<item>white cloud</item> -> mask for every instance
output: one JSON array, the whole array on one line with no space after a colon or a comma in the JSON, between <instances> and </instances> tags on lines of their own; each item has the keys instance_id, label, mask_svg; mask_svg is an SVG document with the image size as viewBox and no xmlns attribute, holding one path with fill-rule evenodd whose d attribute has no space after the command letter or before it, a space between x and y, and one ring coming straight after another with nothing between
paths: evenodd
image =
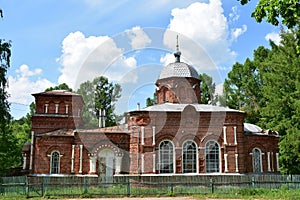
<instances>
[{"instance_id":1,"label":"white cloud","mask_svg":"<svg viewBox=\"0 0 300 200\"><path fill-rule=\"evenodd\" d=\"M166 31L164 38L164 43L170 48L174 50L176 34L179 33L179 43L182 54L186 59L191 61L199 70L204 69L214 69L216 65L225 64L233 64L236 53L230 49L231 43L247 30L247 26L245 25L241 28L229 28L229 24L227 19L224 15L221 0L211 0L207 3L196 2L185 8L180 9L178 8L173 9L171 14L173 17L170 22L169 27L170 31ZM238 19L237 14L232 14L231 18ZM235 7L232 12L236 12ZM228 30L234 30L231 32ZM216 63L214 64L212 60Z\"/></svg>"},{"instance_id":2,"label":"white cloud","mask_svg":"<svg viewBox=\"0 0 300 200\"><path fill-rule=\"evenodd\" d=\"M234 6L234 8L233 6L231 10L233 11L229 14L229 20L230 22L234 22L238 20L240 16L238 12L238 10L237 6Z\"/></svg>"},{"instance_id":3,"label":"white cloud","mask_svg":"<svg viewBox=\"0 0 300 200\"><path fill-rule=\"evenodd\" d=\"M265 38L267 41L271 40L277 45L279 45L281 40L279 33L271 32L273 33L268 33L265 37Z\"/></svg>"},{"instance_id":4,"label":"white cloud","mask_svg":"<svg viewBox=\"0 0 300 200\"><path fill-rule=\"evenodd\" d=\"M21 65L16 71L16 77L10 76L8 78L8 82L9 86L7 90L10 96L9 99L8 97L9 102L18 103L27 105L31 103L34 99L33 98L30 94L37 93L45 90L46 88L55 86L55 84L46 79L38 77L37 76L37 80L31 80L35 78L36 78L37 75L41 75L42 74L42 70L38 68L31 71L27 65Z\"/></svg>"},{"instance_id":5,"label":"white cloud","mask_svg":"<svg viewBox=\"0 0 300 200\"><path fill-rule=\"evenodd\" d=\"M245 25L243 25L242 28L238 28L232 29L232 35L231 33L232 37L233 42L235 40L241 35L247 31L247 26Z\"/></svg>"},{"instance_id":6,"label":"white cloud","mask_svg":"<svg viewBox=\"0 0 300 200\"><path fill-rule=\"evenodd\" d=\"M81 32L77 31L77 32L69 34L63 41L62 50L62 56L57 60L61 63L62 67L60 70L62 74L60 76L58 80L59 83L67 83L71 87L76 89L81 83L87 80L92 80L98 76L104 76L108 77L112 81L117 81L126 73L136 67L136 60L132 57L127 58L123 56L123 49L117 47L117 46L113 39L107 36L93 36L87 37ZM142 43L138 43L139 45Z\"/></svg>"},{"instance_id":7,"label":"white cloud","mask_svg":"<svg viewBox=\"0 0 300 200\"><path fill-rule=\"evenodd\" d=\"M133 27L132 29L128 30L125 31L127 35L131 41L131 48L134 49L143 48L152 42L151 41L151 40L145 32L139 27Z\"/></svg>"}]
</instances>

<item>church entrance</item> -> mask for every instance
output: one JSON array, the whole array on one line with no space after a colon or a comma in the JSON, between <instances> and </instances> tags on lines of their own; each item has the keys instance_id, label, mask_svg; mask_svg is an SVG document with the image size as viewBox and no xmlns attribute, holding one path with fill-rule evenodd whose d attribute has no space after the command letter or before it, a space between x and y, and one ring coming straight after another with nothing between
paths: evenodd
<instances>
[{"instance_id":1,"label":"church entrance","mask_svg":"<svg viewBox=\"0 0 300 200\"><path fill-rule=\"evenodd\" d=\"M108 149L103 149L105 150L100 151L98 155L99 165L99 176L101 179L102 180L106 182L109 182L110 179L111 181L114 174L115 162L114 153L112 150Z\"/></svg>"}]
</instances>

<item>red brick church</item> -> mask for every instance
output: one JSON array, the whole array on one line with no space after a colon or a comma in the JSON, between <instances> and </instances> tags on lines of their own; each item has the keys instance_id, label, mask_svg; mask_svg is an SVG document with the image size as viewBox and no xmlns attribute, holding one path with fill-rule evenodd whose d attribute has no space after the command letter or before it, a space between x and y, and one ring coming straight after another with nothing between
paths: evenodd
<instances>
[{"instance_id":1,"label":"red brick church","mask_svg":"<svg viewBox=\"0 0 300 200\"><path fill-rule=\"evenodd\" d=\"M278 133L270 131L265 131L254 125L244 123L245 112L222 107L201 104L201 92L200 87L201 81L197 72L192 66L180 61L180 51L175 52L176 60L163 68L156 82L157 104L149 107L128 112L124 124L119 126L89 129L85 129L81 116L82 108L84 104L82 97L76 93L60 90L45 92L34 94L36 106L36 112L32 117L32 142L23 146L23 169L28 170L30 174L77 175L111 176L118 174L207 174L215 173L220 174L269 173L279 172L278 151Z\"/></svg>"}]
</instances>

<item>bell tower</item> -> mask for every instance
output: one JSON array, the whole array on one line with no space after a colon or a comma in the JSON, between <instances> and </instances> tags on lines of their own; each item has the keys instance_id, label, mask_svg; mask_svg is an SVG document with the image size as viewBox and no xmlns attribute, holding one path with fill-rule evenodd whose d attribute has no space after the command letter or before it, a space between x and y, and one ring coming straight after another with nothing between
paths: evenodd
<instances>
[{"instance_id":1,"label":"bell tower","mask_svg":"<svg viewBox=\"0 0 300 200\"><path fill-rule=\"evenodd\" d=\"M186 63L180 61L181 52L179 50L178 39L178 35L177 37L176 51L174 54L175 58L175 62L169 64L163 68L156 83L157 88L156 92L157 98L157 104L170 103L191 104L195 103L200 104L201 102L201 94L200 85L201 81L197 72L194 68Z\"/></svg>"}]
</instances>

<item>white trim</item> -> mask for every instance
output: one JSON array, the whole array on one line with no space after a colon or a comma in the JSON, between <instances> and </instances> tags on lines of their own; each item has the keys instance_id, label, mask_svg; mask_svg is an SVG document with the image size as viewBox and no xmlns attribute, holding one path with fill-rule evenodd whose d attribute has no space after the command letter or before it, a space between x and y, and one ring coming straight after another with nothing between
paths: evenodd
<instances>
[{"instance_id":1,"label":"white trim","mask_svg":"<svg viewBox=\"0 0 300 200\"><path fill-rule=\"evenodd\" d=\"M31 131L31 141L30 156L30 161L29 170L32 170L33 168L33 158L34 148L33 144L34 142L34 131Z\"/></svg>"},{"instance_id":2,"label":"white trim","mask_svg":"<svg viewBox=\"0 0 300 200\"><path fill-rule=\"evenodd\" d=\"M276 153L276 165L277 171L281 170L279 168L279 153Z\"/></svg>"},{"instance_id":3,"label":"white trim","mask_svg":"<svg viewBox=\"0 0 300 200\"><path fill-rule=\"evenodd\" d=\"M270 152L267 152L267 162L268 166L267 164L268 168L269 173L271 171L271 167L270 156Z\"/></svg>"},{"instance_id":4,"label":"white trim","mask_svg":"<svg viewBox=\"0 0 300 200\"><path fill-rule=\"evenodd\" d=\"M235 166L236 170L234 171L239 172L238 163L238 154L235 154Z\"/></svg>"},{"instance_id":5,"label":"white trim","mask_svg":"<svg viewBox=\"0 0 300 200\"><path fill-rule=\"evenodd\" d=\"M90 155L89 159L90 157L90 173L95 173L96 171L96 157L97 159L96 155Z\"/></svg>"},{"instance_id":6,"label":"white trim","mask_svg":"<svg viewBox=\"0 0 300 200\"><path fill-rule=\"evenodd\" d=\"M144 145L145 144L144 140L145 134L145 127L143 126L141 126L141 144Z\"/></svg>"},{"instance_id":7,"label":"white trim","mask_svg":"<svg viewBox=\"0 0 300 200\"><path fill-rule=\"evenodd\" d=\"M65 106L65 111L66 109L65 113L68 114L69 110L69 105L67 103Z\"/></svg>"},{"instance_id":8,"label":"white trim","mask_svg":"<svg viewBox=\"0 0 300 200\"><path fill-rule=\"evenodd\" d=\"M224 126L223 127L223 135L224 145L228 144L227 143L227 141L226 128L228 127Z\"/></svg>"},{"instance_id":9,"label":"white trim","mask_svg":"<svg viewBox=\"0 0 300 200\"><path fill-rule=\"evenodd\" d=\"M83 149L83 145L79 145L80 149L80 155L79 160L80 158L80 162L79 165L80 163L79 168L79 173L82 173L82 164L83 158L82 157Z\"/></svg>"},{"instance_id":10,"label":"white trim","mask_svg":"<svg viewBox=\"0 0 300 200\"><path fill-rule=\"evenodd\" d=\"M234 131L234 144L237 145L237 127L235 126L233 127Z\"/></svg>"},{"instance_id":11,"label":"white trim","mask_svg":"<svg viewBox=\"0 0 300 200\"><path fill-rule=\"evenodd\" d=\"M155 145L155 139L156 131L156 127L154 126L152 126L152 145Z\"/></svg>"},{"instance_id":12,"label":"white trim","mask_svg":"<svg viewBox=\"0 0 300 200\"><path fill-rule=\"evenodd\" d=\"M55 105L55 112L57 115L59 108L59 104L57 102Z\"/></svg>"},{"instance_id":13,"label":"white trim","mask_svg":"<svg viewBox=\"0 0 300 200\"><path fill-rule=\"evenodd\" d=\"M228 155L226 152L224 155L224 166L225 164L224 168L225 167L224 171L225 173L228 172Z\"/></svg>"},{"instance_id":14,"label":"white trim","mask_svg":"<svg viewBox=\"0 0 300 200\"><path fill-rule=\"evenodd\" d=\"M156 171L156 166L155 168L156 164L156 156L155 151L152 156L153 164L153 173L157 172Z\"/></svg>"},{"instance_id":15,"label":"white trim","mask_svg":"<svg viewBox=\"0 0 300 200\"><path fill-rule=\"evenodd\" d=\"M75 145L72 145L72 153L71 157L72 155L71 160L71 173L74 173L74 162L75 156L74 158L75 152L74 154L75 149Z\"/></svg>"},{"instance_id":16,"label":"white trim","mask_svg":"<svg viewBox=\"0 0 300 200\"><path fill-rule=\"evenodd\" d=\"M26 164L27 160L26 153L24 153L23 158L23 167L22 167L24 171L26 168Z\"/></svg>"},{"instance_id":17,"label":"white trim","mask_svg":"<svg viewBox=\"0 0 300 200\"><path fill-rule=\"evenodd\" d=\"M45 112L47 115L48 111L49 104L45 104Z\"/></svg>"},{"instance_id":18,"label":"white trim","mask_svg":"<svg viewBox=\"0 0 300 200\"><path fill-rule=\"evenodd\" d=\"M145 164L145 157L143 153L141 156L141 170L143 174L145 170L144 166Z\"/></svg>"}]
</instances>

